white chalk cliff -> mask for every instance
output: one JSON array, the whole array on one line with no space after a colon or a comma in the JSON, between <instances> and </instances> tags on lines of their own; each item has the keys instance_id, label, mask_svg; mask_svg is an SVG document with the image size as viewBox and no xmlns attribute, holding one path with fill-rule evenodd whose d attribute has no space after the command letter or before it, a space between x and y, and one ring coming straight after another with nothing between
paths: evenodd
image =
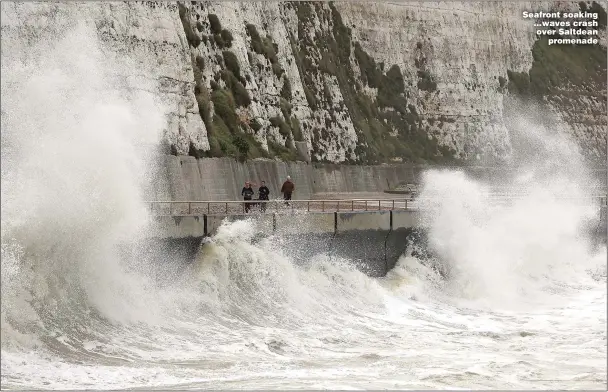
<instances>
[{"instance_id":1,"label":"white chalk cliff","mask_svg":"<svg viewBox=\"0 0 608 392\"><path fill-rule=\"evenodd\" d=\"M158 81L158 95L170 109L165 137L176 155L249 154L254 148L240 145L258 143L258 154L274 156L309 156L313 159L334 162L378 162L405 159L431 159L436 156L494 160L509 157L511 146L509 125L504 116L509 78L507 71L528 73L533 66L534 22L520 17L524 10L548 10L556 7L578 9L578 3L448 2L369 3L357 2L319 3L221 2L27 3L2 3L2 43L27 44L28 30L43 34L59 34L78 18L94 26L104 47L136 60L138 66L123 75L130 89L140 88L139 80L149 78ZM560 96L543 99L592 155L606 160L606 71L604 59L603 68L591 70L604 82L587 88L569 87ZM238 72L225 52L232 52L238 61ZM237 148L225 144L238 136ZM210 15L215 15L219 25L212 25ZM226 107L216 107L223 98ZM605 31L601 40L605 47Z\"/></svg>"}]
</instances>

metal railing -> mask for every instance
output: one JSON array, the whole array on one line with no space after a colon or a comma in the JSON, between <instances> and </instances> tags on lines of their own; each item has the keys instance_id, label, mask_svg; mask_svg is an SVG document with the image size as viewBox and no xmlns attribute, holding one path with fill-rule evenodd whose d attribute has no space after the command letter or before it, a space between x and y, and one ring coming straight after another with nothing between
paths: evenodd
<instances>
[{"instance_id":1,"label":"metal railing","mask_svg":"<svg viewBox=\"0 0 608 392\"><path fill-rule=\"evenodd\" d=\"M225 215L251 213L277 213L298 211L303 212L319 212L404 210L418 208L418 204L424 203L427 199L419 198L396 198L394 199L329 199L291 200L287 202L281 199L270 200L232 201L201 201L197 200L175 201L147 201L150 211L156 215L182 216L187 215ZM515 195L506 196L489 197L495 205L506 204L519 197ZM591 197L591 203L602 206L607 206L607 199L605 195ZM588 203L590 199L585 199L580 202ZM566 196L559 199L572 199Z\"/></svg>"},{"instance_id":2,"label":"metal railing","mask_svg":"<svg viewBox=\"0 0 608 392\"><path fill-rule=\"evenodd\" d=\"M241 214L249 212L254 213L278 213L291 211L314 212L364 211L401 210L409 208L408 204L412 199L400 198L398 199L363 199L295 200L262 200L240 201L147 201L150 211L156 215L218 215Z\"/></svg>"}]
</instances>

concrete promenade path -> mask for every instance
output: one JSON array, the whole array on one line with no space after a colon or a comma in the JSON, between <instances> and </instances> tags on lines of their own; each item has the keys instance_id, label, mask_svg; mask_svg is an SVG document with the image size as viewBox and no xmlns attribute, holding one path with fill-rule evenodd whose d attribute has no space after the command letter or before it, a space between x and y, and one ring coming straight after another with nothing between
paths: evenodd
<instances>
[{"instance_id":1,"label":"concrete promenade path","mask_svg":"<svg viewBox=\"0 0 608 392\"><path fill-rule=\"evenodd\" d=\"M309 200L291 200L287 206L282 199L273 199L266 203L266 213L319 212L377 211L386 210L415 209L421 207L422 201L407 194L366 193L348 193L318 194ZM239 200L231 201L187 201L151 202L150 207L152 212L156 215L240 215L245 213L244 202ZM506 205L522 196L522 194L514 193L493 192L488 195L491 205ZM578 200L579 202L606 205L606 194L598 193L587 199ZM257 214L262 212L259 204L253 199L250 213ZM561 197L568 199L567 194Z\"/></svg>"}]
</instances>

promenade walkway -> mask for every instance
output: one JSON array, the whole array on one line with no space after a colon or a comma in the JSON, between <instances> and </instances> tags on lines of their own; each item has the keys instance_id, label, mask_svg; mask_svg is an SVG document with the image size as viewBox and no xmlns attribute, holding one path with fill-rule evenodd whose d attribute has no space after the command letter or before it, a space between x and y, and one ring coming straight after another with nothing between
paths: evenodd
<instances>
[{"instance_id":1,"label":"promenade walkway","mask_svg":"<svg viewBox=\"0 0 608 392\"><path fill-rule=\"evenodd\" d=\"M392 198L381 197L367 198L330 198L303 200L291 200L288 205L281 199L266 201L252 200L251 214L262 214L261 204L266 204L266 213L317 212L380 211L417 209L424 205L424 199L408 197L404 197ZM244 201L194 201L149 201L149 208L154 215L165 216L212 215L239 215L245 213ZM508 205L522 196L520 194L488 194L489 202L493 205ZM606 195L600 194L581 199L564 196L560 199L568 199L581 203L602 206L606 206Z\"/></svg>"}]
</instances>

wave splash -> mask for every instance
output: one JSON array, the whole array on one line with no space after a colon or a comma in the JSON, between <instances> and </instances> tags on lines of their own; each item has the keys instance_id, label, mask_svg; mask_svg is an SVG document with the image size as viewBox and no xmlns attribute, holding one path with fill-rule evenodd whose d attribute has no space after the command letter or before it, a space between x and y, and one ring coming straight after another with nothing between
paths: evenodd
<instances>
[{"instance_id":1,"label":"wave splash","mask_svg":"<svg viewBox=\"0 0 608 392\"><path fill-rule=\"evenodd\" d=\"M144 231L148 216L142 198L141 186L148 180L150 162L143 146L156 144L166 121L163 109L151 93L139 92L123 93L127 86L121 85L112 73L133 65L124 59L119 62L98 45L94 29L83 23L57 37L40 36L24 54L24 47L12 46L2 52L2 241L2 350L13 348L15 342L30 348L44 346L49 337L59 335L77 343L93 317L119 323L137 316L133 309L144 308L139 296L124 295L129 292L146 290L146 281L129 275L121 265L115 244L135 238Z\"/></svg>"}]
</instances>

